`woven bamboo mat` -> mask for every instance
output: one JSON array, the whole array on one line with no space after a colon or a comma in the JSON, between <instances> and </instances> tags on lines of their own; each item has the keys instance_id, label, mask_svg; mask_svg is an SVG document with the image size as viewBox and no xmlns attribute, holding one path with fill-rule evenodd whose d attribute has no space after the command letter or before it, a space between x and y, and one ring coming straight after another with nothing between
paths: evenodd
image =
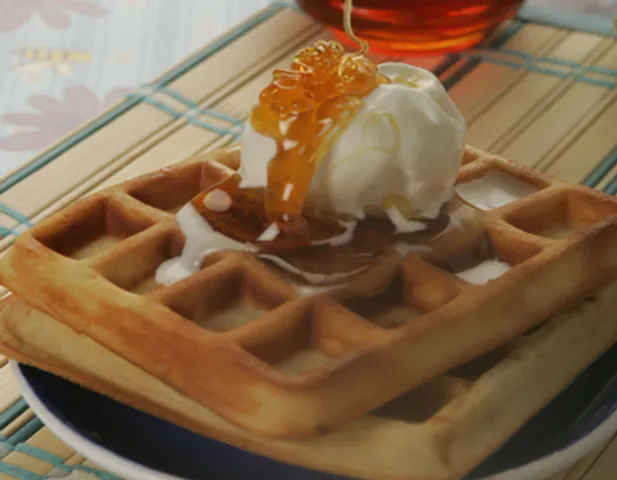
<instances>
[{"instance_id":1,"label":"woven bamboo mat","mask_svg":"<svg viewBox=\"0 0 617 480\"><path fill-rule=\"evenodd\" d=\"M151 170L236 141L255 96L269 80L271 69L288 64L296 50L329 34L324 29L292 8L276 3L129 96L100 117L54 145L20 169L0 178L0 254L5 251L20 232L81 196ZM574 182L579 182L617 194L617 37L535 23L525 17L509 23L485 46L456 56L415 58L408 61L436 71L469 122L469 143ZM48 431L23 401L5 359L0 360L0 479L39 480L78 471L88 472L106 480L114 478L68 448ZM615 479L617 445L616 439L551 480L609 480Z\"/></svg>"}]
</instances>

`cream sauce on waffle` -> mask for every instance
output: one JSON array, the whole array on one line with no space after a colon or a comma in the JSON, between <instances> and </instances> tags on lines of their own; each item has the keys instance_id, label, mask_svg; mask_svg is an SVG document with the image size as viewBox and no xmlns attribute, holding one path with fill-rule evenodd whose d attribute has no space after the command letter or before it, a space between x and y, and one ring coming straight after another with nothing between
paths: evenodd
<instances>
[{"instance_id":1,"label":"cream sauce on waffle","mask_svg":"<svg viewBox=\"0 0 617 480\"><path fill-rule=\"evenodd\" d=\"M326 239L312 242L309 246L294 250L272 253L261 250L254 244L235 240L219 232L203 217L190 202L179 211L176 218L178 225L185 237L185 244L181 255L167 260L160 265L156 272L156 280L158 284L169 285L189 276L198 271L207 256L218 251L240 251L251 252L267 263L296 278L305 285L331 285L344 283L346 279L362 271L370 261L381 253L379 241L388 239L391 233L366 239L374 230L367 231L365 224L355 236L357 221L340 222L343 227L343 232ZM282 232L273 229L263 235L262 241L267 241L271 234L273 239Z\"/></svg>"},{"instance_id":2,"label":"cream sauce on waffle","mask_svg":"<svg viewBox=\"0 0 617 480\"><path fill-rule=\"evenodd\" d=\"M159 266L156 273L157 284L170 285L197 272L208 255L220 251L238 251L251 252L258 258L279 271L296 285L298 294L302 296L325 292L348 283L350 279L384 259L386 251L401 259L411 253L422 254L434 254L435 260L460 278L472 284L480 284L497 277L509 269L509 265L496 259L483 225L474 209L460 202L452 201L444 210L437 222L423 224L424 231L411 233L402 232L386 218L366 219L359 221L340 221L343 228L341 233L300 248L277 251L262 250L259 245L232 239L218 231L190 202L177 213L177 223L185 237L185 244L181 255L166 261ZM262 242L273 239L282 234L277 228L263 234ZM221 197L221 207L231 208L226 199Z\"/></svg>"},{"instance_id":3,"label":"cream sauce on waffle","mask_svg":"<svg viewBox=\"0 0 617 480\"><path fill-rule=\"evenodd\" d=\"M200 269L204 259L210 254L219 251L243 251L257 253L258 257L293 275L301 278L309 285L335 284L344 282L346 278L361 271L363 267L331 273L322 273L306 271L294 266L293 262L281 256L264 253L259 254L259 250L255 245L237 241L215 230L199 213L190 202L178 212L176 218L177 223L185 237L185 244L181 255L167 260L160 265L156 272L156 282L161 285L169 285L189 276L196 272ZM349 244L353 241L356 222L340 222L344 227L344 232L325 240L313 242L313 247L339 247ZM281 232L269 232L274 237Z\"/></svg>"},{"instance_id":4,"label":"cream sauce on waffle","mask_svg":"<svg viewBox=\"0 0 617 480\"><path fill-rule=\"evenodd\" d=\"M491 170L480 177L457 185L456 188L457 192L463 199L481 210L491 210L503 206L533 193L538 190L536 186L518 179L509 174L496 170Z\"/></svg>"},{"instance_id":5,"label":"cream sauce on waffle","mask_svg":"<svg viewBox=\"0 0 617 480\"><path fill-rule=\"evenodd\" d=\"M477 285L486 283L489 281L499 277L511 268L511 265L506 262L493 259L489 259L473 267L456 273L456 276L471 284Z\"/></svg>"},{"instance_id":6,"label":"cream sauce on waffle","mask_svg":"<svg viewBox=\"0 0 617 480\"><path fill-rule=\"evenodd\" d=\"M182 208L176 215L176 220L185 237L185 243L181 256L164 261L156 271L156 282L161 285L169 285L189 276L200 269L204 258L212 252L223 250L231 250L254 251L255 247L246 243L239 242L214 230L201 216L190 202Z\"/></svg>"},{"instance_id":7,"label":"cream sauce on waffle","mask_svg":"<svg viewBox=\"0 0 617 480\"><path fill-rule=\"evenodd\" d=\"M196 272L210 253L223 250L249 251L296 284L319 288L352 283L351 279L362 275L369 284L384 285L367 277L378 271L384 276L392 275L393 260L399 261L416 248L425 247L435 254L435 261L455 274L490 258L473 258L475 252L491 252L481 245L489 241L483 225L476 221L477 210L461 202L455 195L453 186L464 148L465 121L435 76L404 64L382 64L379 68L362 54L346 54L340 45L332 42L319 42L297 53L290 70L274 70L272 82L260 93L243 136L253 131L273 146L268 162L254 161L255 149L245 144L242 150L245 154L239 169L194 197L177 215L177 222L186 239L182 255L163 263L155 273L158 284L169 285ZM334 208L333 202L322 202L327 196L351 199L348 187L358 184L357 172L367 173L362 191L354 208ZM360 121L365 107L373 120L359 122L355 129L364 139L359 143L348 137L341 145L359 144L358 148L338 152L336 161L328 156L338 144L337 139ZM340 174L342 165L351 165L335 188L322 189L328 179ZM396 148L382 148L388 124L394 134ZM408 120L415 126L403 137L398 124ZM360 158L361 153L374 152L355 166L346 160ZM265 181L256 183L250 179L256 174ZM320 194L308 195L314 186Z\"/></svg>"}]
</instances>

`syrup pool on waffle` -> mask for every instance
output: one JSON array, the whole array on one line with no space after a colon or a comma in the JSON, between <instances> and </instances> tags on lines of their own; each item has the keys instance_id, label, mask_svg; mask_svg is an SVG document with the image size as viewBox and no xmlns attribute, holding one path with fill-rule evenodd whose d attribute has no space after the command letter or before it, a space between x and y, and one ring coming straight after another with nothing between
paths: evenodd
<instances>
[{"instance_id":1,"label":"syrup pool on waffle","mask_svg":"<svg viewBox=\"0 0 617 480\"><path fill-rule=\"evenodd\" d=\"M412 251L439 249L440 258L448 263L450 253L456 252L459 270L472 279L477 276L466 267L475 267L482 259L474 258L478 251L489 260L493 254L490 245L477 249L477 242L489 242L473 209L457 199L453 187L465 147L465 121L433 73L409 65L390 63L377 66L361 54L346 53L338 43L320 41L298 53L289 70L274 70L272 82L261 92L243 136L241 169L229 172L228 178L200 193L177 213L177 221L187 240L182 255L164 263L157 271L157 282L168 285L197 271L208 254L223 250L249 251L281 270L298 284L328 286L340 284L387 255L403 256ZM444 248L437 239L447 234L461 237L456 249L449 241ZM489 268L501 272L508 266L496 261Z\"/></svg>"}]
</instances>

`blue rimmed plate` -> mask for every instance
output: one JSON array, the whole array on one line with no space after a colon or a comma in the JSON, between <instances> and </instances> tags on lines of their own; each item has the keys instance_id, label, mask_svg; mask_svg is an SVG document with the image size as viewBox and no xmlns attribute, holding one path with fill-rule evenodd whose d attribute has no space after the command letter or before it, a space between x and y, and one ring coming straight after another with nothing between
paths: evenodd
<instances>
[{"instance_id":1,"label":"blue rimmed plate","mask_svg":"<svg viewBox=\"0 0 617 480\"><path fill-rule=\"evenodd\" d=\"M126 406L40 370L14 363L14 368L25 399L40 418L57 436L78 452L119 476L131 480L181 480L267 478L292 478L296 480L326 480L340 478L287 465L237 449L192 433L182 428ZM608 440L617 432L617 346L606 353L577 378L574 383L514 435L511 440L475 470L468 479L513 480L536 480L545 478L565 469Z\"/></svg>"}]
</instances>

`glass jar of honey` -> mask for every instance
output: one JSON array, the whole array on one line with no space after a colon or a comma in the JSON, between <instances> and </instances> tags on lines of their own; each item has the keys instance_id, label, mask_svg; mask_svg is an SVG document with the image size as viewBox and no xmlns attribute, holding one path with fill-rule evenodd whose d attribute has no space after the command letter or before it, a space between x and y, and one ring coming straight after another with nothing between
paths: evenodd
<instances>
[{"instance_id":1,"label":"glass jar of honey","mask_svg":"<svg viewBox=\"0 0 617 480\"><path fill-rule=\"evenodd\" d=\"M354 0L351 18L355 34L369 42L372 51L418 53L432 54L456 51L468 48L478 43L500 24L515 15L525 0ZM333 28L340 40L348 44L348 39L343 30L343 19L345 0L296 0L300 7L315 19Z\"/></svg>"}]
</instances>

